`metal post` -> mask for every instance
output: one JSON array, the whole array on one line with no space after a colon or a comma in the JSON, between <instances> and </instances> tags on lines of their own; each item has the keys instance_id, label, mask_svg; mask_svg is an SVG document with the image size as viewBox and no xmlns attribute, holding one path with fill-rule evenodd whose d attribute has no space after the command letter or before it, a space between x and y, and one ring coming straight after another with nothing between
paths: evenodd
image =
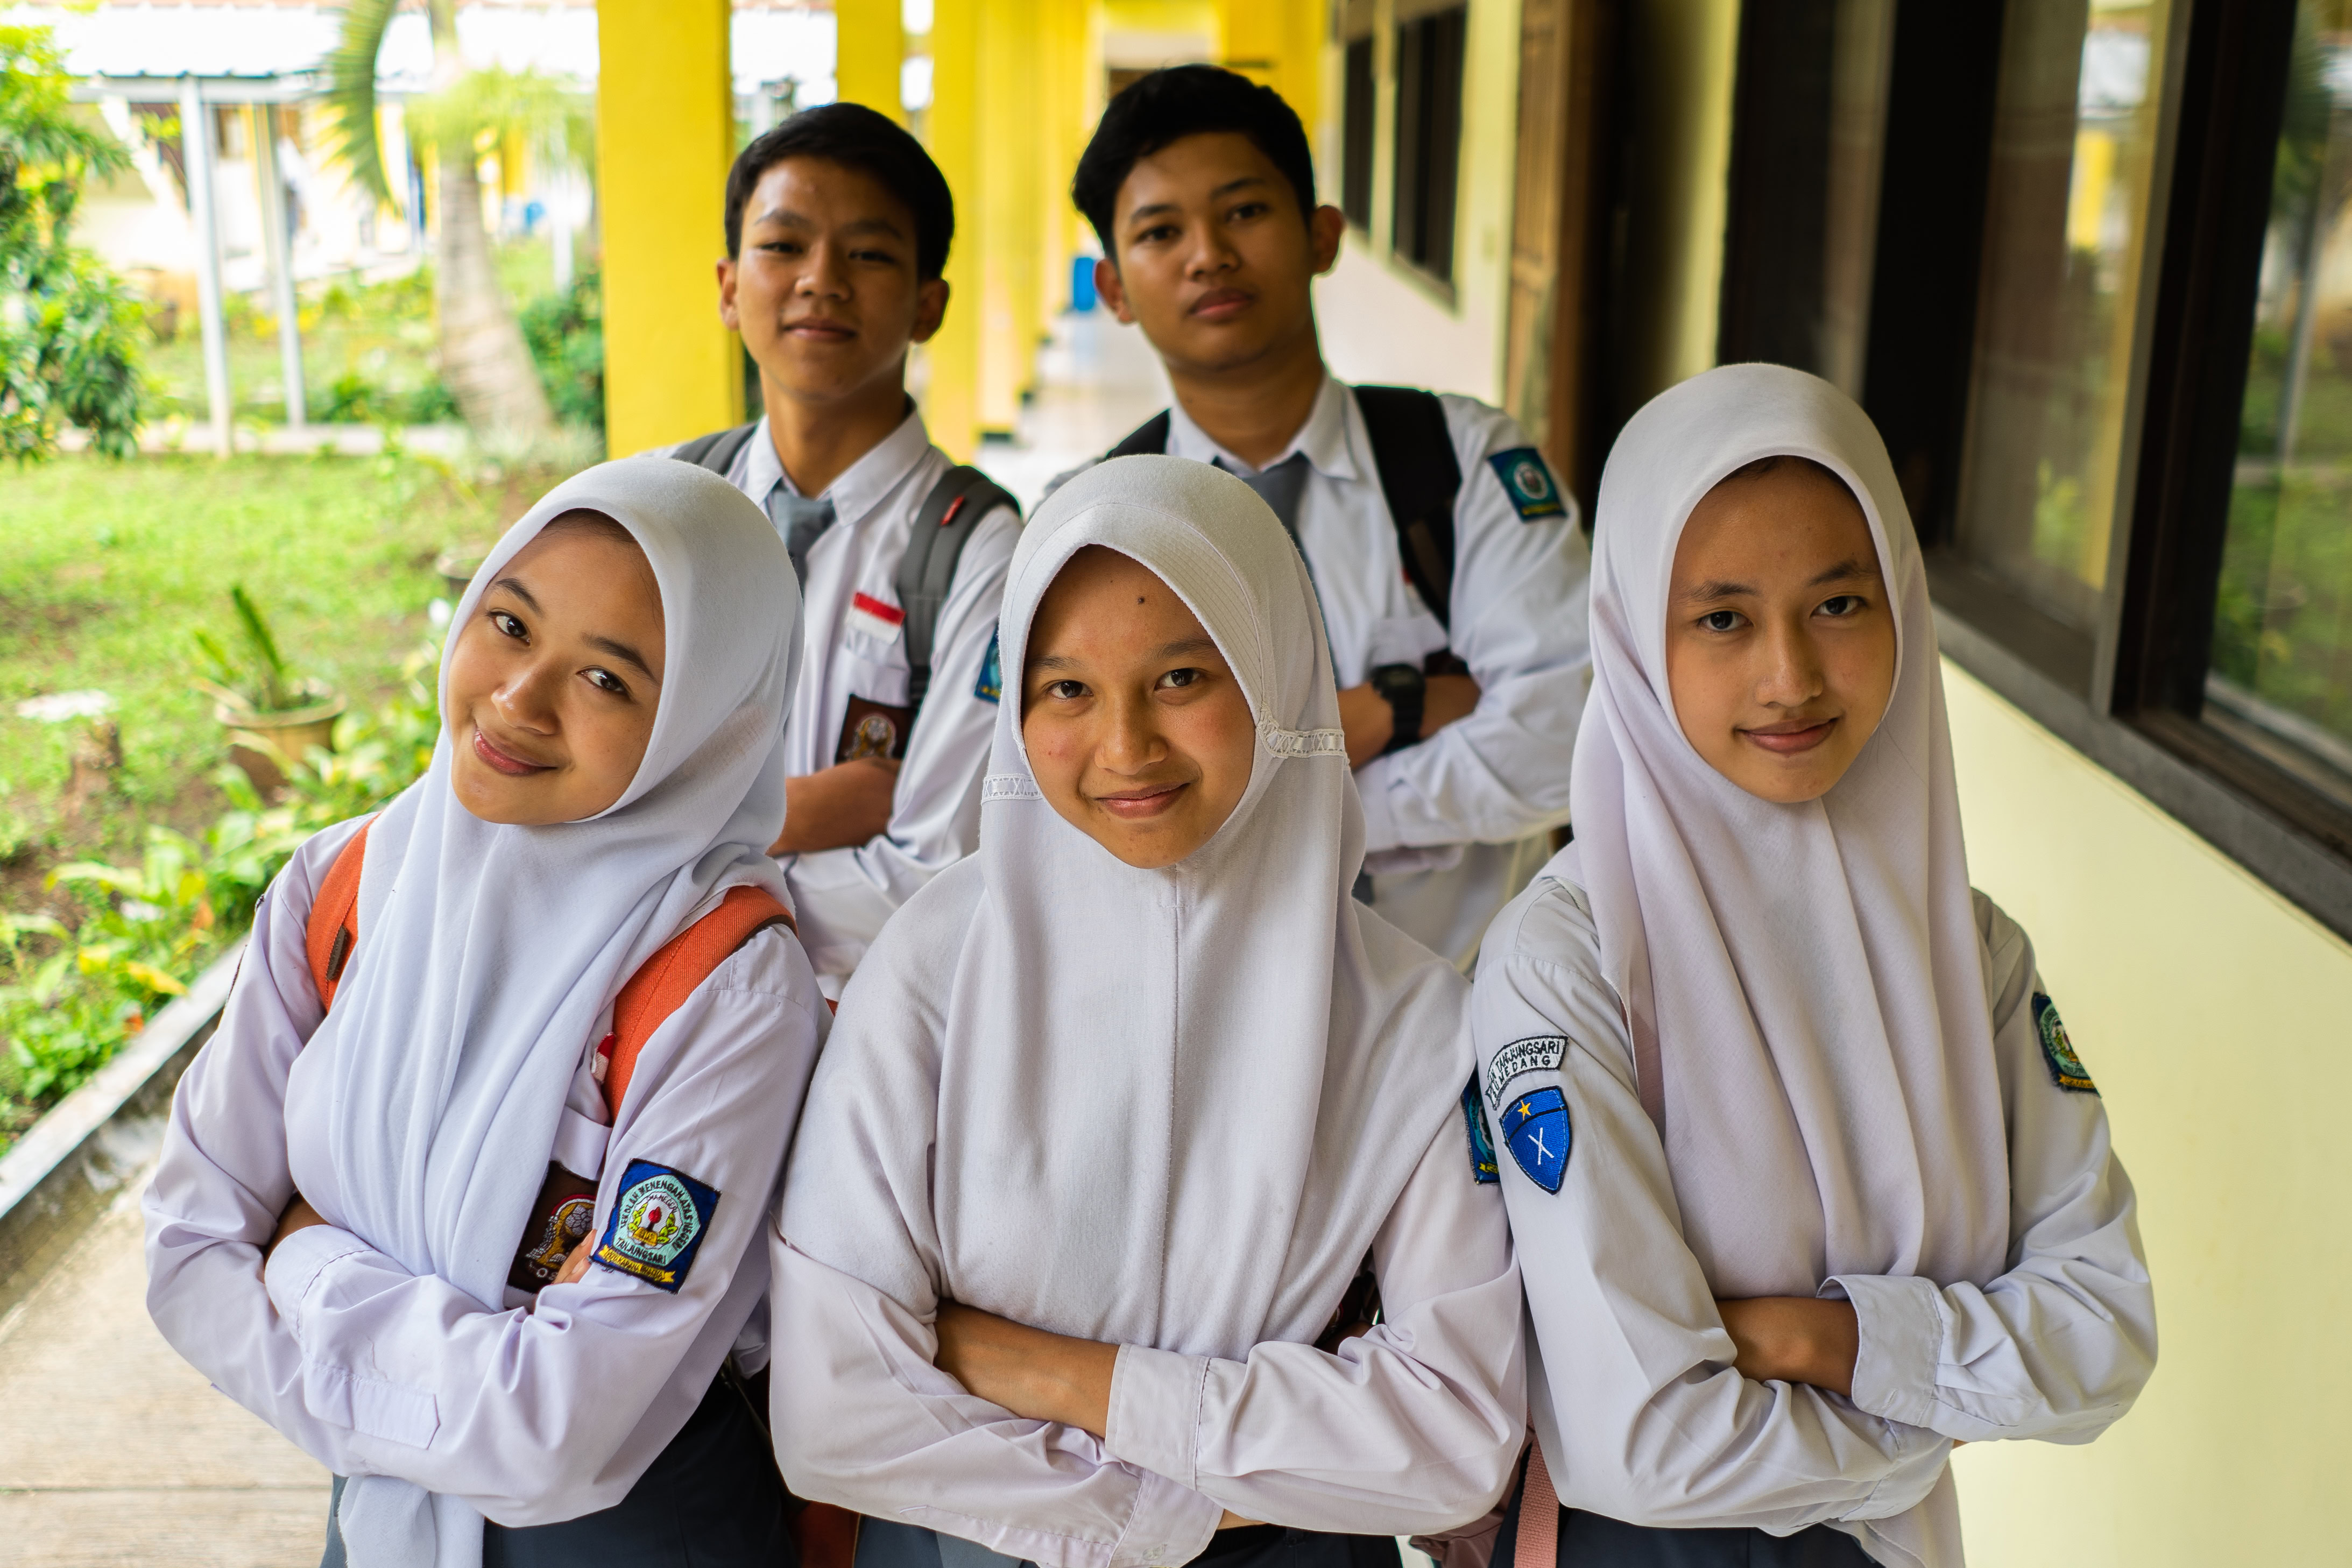
<instances>
[{"instance_id":1,"label":"metal post","mask_svg":"<svg viewBox=\"0 0 2352 1568\"><path fill-rule=\"evenodd\" d=\"M232 410L213 174L212 129L197 78L182 77L180 89L184 163L196 247L201 338L214 450L224 458L233 454Z\"/></svg>"},{"instance_id":2,"label":"metal post","mask_svg":"<svg viewBox=\"0 0 2352 1568\"><path fill-rule=\"evenodd\" d=\"M278 316L286 420L289 431L301 431L306 426L306 401L293 260L293 237L277 149L277 111L267 103L250 106L268 258L273 287L273 307Z\"/></svg>"}]
</instances>

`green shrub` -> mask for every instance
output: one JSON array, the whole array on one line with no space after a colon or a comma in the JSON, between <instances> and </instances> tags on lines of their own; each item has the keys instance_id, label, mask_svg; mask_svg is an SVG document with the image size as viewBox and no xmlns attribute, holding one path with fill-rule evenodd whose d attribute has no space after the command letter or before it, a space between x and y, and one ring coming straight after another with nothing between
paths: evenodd
<instances>
[{"instance_id":1,"label":"green shrub","mask_svg":"<svg viewBox=\"0 0 2352 1568\"><path fill-rule=\"evenodd\" d=\"M604 424L604 352L601 309L601 278L593 268L577 273L570 289L544 293L522 307L518 320L552 408L559 419L601 431Z\"/></svg>"}]
</instances>

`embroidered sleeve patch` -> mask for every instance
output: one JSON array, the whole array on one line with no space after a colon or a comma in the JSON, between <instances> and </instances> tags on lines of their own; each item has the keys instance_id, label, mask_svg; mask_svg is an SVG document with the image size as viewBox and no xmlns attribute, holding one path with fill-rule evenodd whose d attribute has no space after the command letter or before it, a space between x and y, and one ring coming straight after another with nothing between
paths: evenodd
<instances>
[{"instance_id":1,"label":"embroidered sleeve patch","mask_svg":"<svg viewBox=\"0 0 2352 1568\"><path fill-rule=\"evenodd\" d=\"M1497 1159L1485 1110L1479 1097L1477 1079L1474 1075L1464 1089L1461 1103L1466 1125L1470 1161L1475 1181L1481 1184L1499 1182Z\"/></svg>"},{"instance_id":2,"label":"embroidered sleeve patch","mask_svg":"<svg viewBox=\"0 0 2352 1568\"><path fill-rule=\"evenodd\" d=\"M1510 1084L1523 1074L1541 1070L1558 1070L1569 1043L1565 1037L1550 1036L1530 1037L1515 1041L1500 1048L1491 1059L1486 1078L1487 1098L1498 1112Z\"/></svg>"},{"instance_id":3,"label":"embroidered sleeve patch","mask_svg":"<svg viewBox=\"0 0 2352 1568\"><path fill-rule=\"evenodd\" d=\"M1499 1126L1515 1161L1532 1182L1547 1192L1556 1194L1561 1184L1570 1153L1571 1131L1562 1090L1548 1086L1512 1100L1501 1113Z\"/></svg>"},{"instance_id":4,"label":"embroidered sleeve patch","mask_svg":"<svg viewBox=\"0 0 2352 1568\"><path fill-rule=\"evenodd\" d=\"M593 1261L673 1293L682 1288L721 1194L676 1171L645 1161L633 1161L625 1171L614 1210Z\"/></svg>"},{"instance_id":5,"label":"embroidered sleeve patch","mask_svg":"<svg viewBox=\"0 0 2352 1568\"><path fill-rule=\"evenodd\" d=\"M985 654L973 693L975 699L993 704L1001 702L1002 688L1001 666L998 637L992 634Z\"/></svg>"},{"instance_id":6,"label":"embroidered sleeve patch","mask_svg":"<svg viewBox=\"0 0 2352 1568\"><path fill-rule=\"evenodd\" d=\"M2063 1090L2097 1094L2095 1084L2072 1045L2051 997L2036 991L2031 998L2032 1012L2044 1058L2054 1084Z\"/></svg>"},{"instance_id":7,"label":"embroidered sleeve patch","mask_svg":"<svg viewBox=\"0 0 2352 1568\"><path fill-rule=\"evenodd\" d=\"M1539 451L1531 446L1495 453L1488 459L1522 522L1563 516L1566 510L1562 493Z\"/></svg>"}]
</instances>

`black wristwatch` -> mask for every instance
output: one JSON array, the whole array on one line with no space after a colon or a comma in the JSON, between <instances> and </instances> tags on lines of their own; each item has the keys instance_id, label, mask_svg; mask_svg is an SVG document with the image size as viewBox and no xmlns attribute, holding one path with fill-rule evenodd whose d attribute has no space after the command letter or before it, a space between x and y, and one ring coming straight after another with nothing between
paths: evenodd
<instances>
[{"instance_id":1,"label":"black wristwatch","mask_svg":"<svg viewBox=\"0 0 2352 1568\"><path fill-rule=\"evenodd\" d=\"M1391 708L1393 718L1392 733L1381 754L1392 752L1417 743L1421 740L1427 678L1422 668L1409 664L1388 664L1372 668L1368 682Z\"/></svg>"}]
</instances>

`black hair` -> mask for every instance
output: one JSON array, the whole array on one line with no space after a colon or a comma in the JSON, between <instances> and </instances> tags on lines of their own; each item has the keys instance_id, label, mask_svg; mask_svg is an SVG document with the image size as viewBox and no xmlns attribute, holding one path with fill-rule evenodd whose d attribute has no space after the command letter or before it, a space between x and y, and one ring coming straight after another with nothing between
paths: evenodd
<instances>
[{"instance_id":1,"label":"black hair","mask_svg":"<svg viewBox=\"0 0 2352 1568\"><path fill-rule=\"evenodd\" d=\"M805 156L831 161L870 175L909 208L916 222L915 242L918 278L926 281L942 275L954 231L954 201L943 174L917 139L887 117L862 104L838 101L800 111L752 140L731 165L725 192L725 230L729 258L740 258L744 209L757 184L770 168L787 158Z\"/></svg>"},{"instance_id":2,"label":"black hair","mask_svg":"<svg viewBox=\"0 0 2352 1568\"><path fill-rule=\"evenodd\" d=\"M1843 489L1848 489L1846 481L1825 465L1816 460L1793 454L1775 454L1755 459L1730 471L1718 484L1766 476L1787 465L1790 465L1817 478L1825 479Z\"/></svg>"},{"instance_id":3,"label":"black hair","mask_svg":"<svg viewBox=\"0 0 2352 1568\"><path fill-rule=\"evenodd\" d=\"M1221 67L1196 64L1158 69L1141 76L1112 99L1078 163L1071 190L1074 203L1096 230L1107 255L1115 260L1118 254L1113 234L1117 196L1137 162L1187 136L1228 132L1245 136L1281 173L1294 190L1303 221L1317 209L1315 178L1308 140L1297 115L1276 90Z\"/></svg>"}]
</instances>

